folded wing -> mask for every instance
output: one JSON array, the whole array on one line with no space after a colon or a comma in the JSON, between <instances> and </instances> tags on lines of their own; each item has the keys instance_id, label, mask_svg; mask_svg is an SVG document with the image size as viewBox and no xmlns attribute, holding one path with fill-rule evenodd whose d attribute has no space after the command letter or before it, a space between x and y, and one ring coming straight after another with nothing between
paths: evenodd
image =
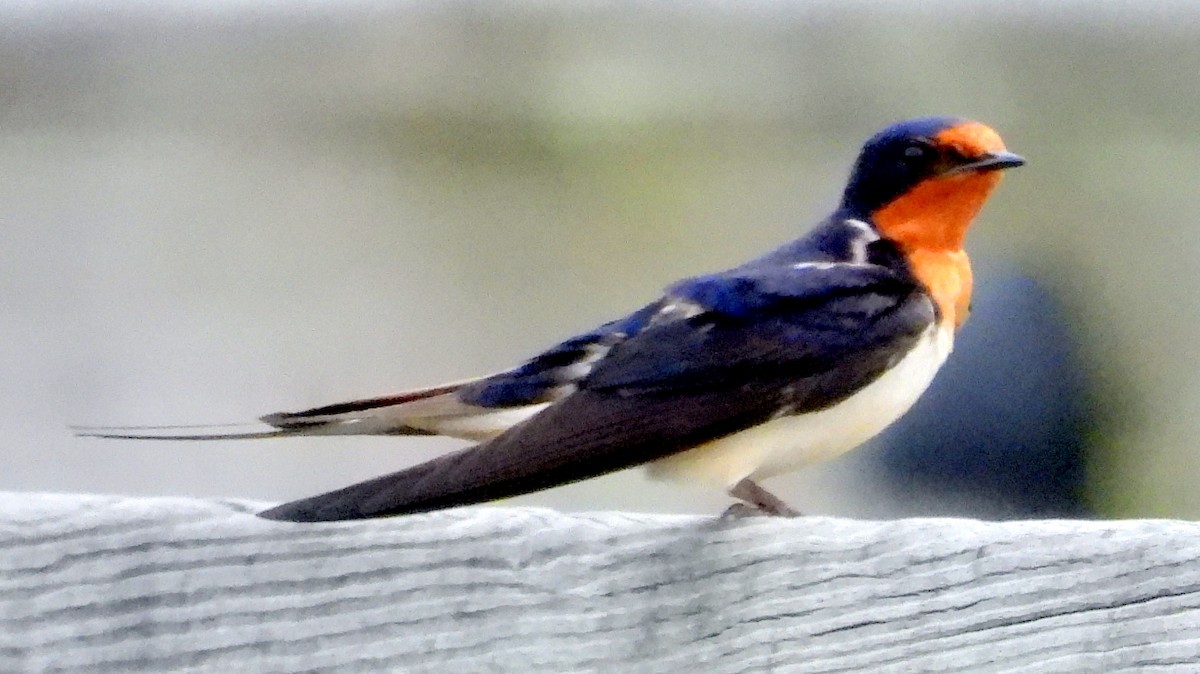
<instances>
[{"instance_id":1,"label":"folded wing","mask_svg":"<svg viewBox=\"0 0 1200 674\"><path fill-rule=\"evenodd\" d=\"M718 277L704 277L704 293L677 286L656 311L669 317L645 316L640 330L607 348L564 397L490 441L411 468L322 495L286 504L263 513L266 518L295 521L324 521L389 516L488 501L584 479L657 459L766 421L778 413L803 413L836 404L873 380L905 354L935 318L932 302L910 281L885 269L866 280L855 269L839 284L836 273L828 274L808 292L788 294L778 277L731 274L724 289ZM691 306L680 312L681 301Z\"/></svg>"}]
</instances>

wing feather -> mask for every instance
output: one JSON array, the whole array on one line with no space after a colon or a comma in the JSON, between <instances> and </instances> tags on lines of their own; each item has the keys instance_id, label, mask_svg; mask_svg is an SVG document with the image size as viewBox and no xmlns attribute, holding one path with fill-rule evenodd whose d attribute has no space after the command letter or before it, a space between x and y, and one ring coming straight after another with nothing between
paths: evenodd
<instances>
[{"instance_id":1,"label":"wing feather","mask_svg":"<svg viewBox=\"0 0 1200 674\"><path fill-rule=\"evenodd\" d=\"M934 318L932 303L917 287L891 283L874 287L838 290L820 302L808 297L803 302L775 301L748 318L709 312L651 326L613 348L578 385L578 390L490 441L408 469L265 511L263 517L292 521L325 521L389 516L484 502L585 479L658 459L765 421L783 410L800 413L832 405L872 381L907 352Z\"/></svg>"}]
</instances>

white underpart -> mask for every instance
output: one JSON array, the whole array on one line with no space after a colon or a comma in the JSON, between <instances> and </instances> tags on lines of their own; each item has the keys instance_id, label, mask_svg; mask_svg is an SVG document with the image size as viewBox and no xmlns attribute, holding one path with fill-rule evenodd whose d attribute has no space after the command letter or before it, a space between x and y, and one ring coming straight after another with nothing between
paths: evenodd
<instances>
[{"instance_id":1,"label":"white underpart","mask_svg":"<svg viewBox=\"0 0 1200 674\"><path fill-rule=\"evenodd\" d=\"M646 466L651 477L675 481L707 483L727 490L745 478L762 479L789 472L810 463L835 457L860 445L876 435L906 412L926 389L953 347L953 328L934 326L929 327L908 354L876 380L836 405L816 412L779 416L759 425L659 460Z\"/></svg>"},{"instance_id":2,"label":"white underpart","mask_svg":"<svg viewBox=\"0 0 1200 674\"><path fill-rule=\"evenodd\" d=\"M465 405L461 414L408 418L404 420L405 425L442 435L479 442L488 440L544 410L551 403L547 402L526 406L496 410Z\"/></svg>"},{"instance_id":3,"label":"white underpart","mask_svg":"<svg viewBox=\"0 0 1200 674\"><path fill-rule=\"evenodd\" d=\"M544 410L552 401L516 407L493 409L471 405L460 401L452 393L399 406L389 414L403 425L441 435L479 442L487 441ZM575 390L575 382L587 376L597 362L604 358L612 346L605 344L597 343L584 346L581 359L553 371L555 378L562 383L551 391L552 400L561 399Z\"/></svg>"}]
</instances>

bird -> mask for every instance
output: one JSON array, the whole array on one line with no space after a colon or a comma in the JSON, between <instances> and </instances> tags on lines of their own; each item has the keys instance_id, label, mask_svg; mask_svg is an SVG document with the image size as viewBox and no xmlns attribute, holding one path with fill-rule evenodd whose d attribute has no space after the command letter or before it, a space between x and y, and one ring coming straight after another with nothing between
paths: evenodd
<instances>
[{"instance_id":1,"label":"bird","mask_svg":"<svg viewBox=\"0 0 1200 674\"><path fill-rule=\"evenodd\" d=\"M928 116L893 123L869 138L856 157L837 208L801 237L736 267L686 278L669 285L660 297L627 315L566 340L511 369L494 374L396 394L262 416L270 430L245 433L184 434L127 427L79 428L79 435L133 439L199 440L334 435L441 435L468 440L475 444L403 470L259 512L267 520L319 522L398 516L488 502L644 465L652 478L721 488L736 501L727 513L795 516L799 513L759 482L844 453L866 442L905 413L922 394L952 350L955 333L968 317L973 279L964 236L1006 170L1025 164L988 125L960 117Z\"/></svg>"}]
</instances>

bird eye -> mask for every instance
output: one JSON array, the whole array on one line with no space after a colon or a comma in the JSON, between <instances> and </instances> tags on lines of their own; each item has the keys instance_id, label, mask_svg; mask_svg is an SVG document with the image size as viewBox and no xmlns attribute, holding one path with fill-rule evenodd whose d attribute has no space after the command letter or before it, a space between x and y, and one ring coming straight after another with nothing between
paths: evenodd
<instances>
[{"instance_id":1,"label":"bird eye","mask_svg":"<svg viewBox=\"0 0 1200 674\"><path fill-rule=\"evenodd\" d=\"M931 148L927 145L923 143L914 143L907 146L904 151L904 155L906 159L915 160L922 159L930 154Z\"/></svg>"}]
</instances>

